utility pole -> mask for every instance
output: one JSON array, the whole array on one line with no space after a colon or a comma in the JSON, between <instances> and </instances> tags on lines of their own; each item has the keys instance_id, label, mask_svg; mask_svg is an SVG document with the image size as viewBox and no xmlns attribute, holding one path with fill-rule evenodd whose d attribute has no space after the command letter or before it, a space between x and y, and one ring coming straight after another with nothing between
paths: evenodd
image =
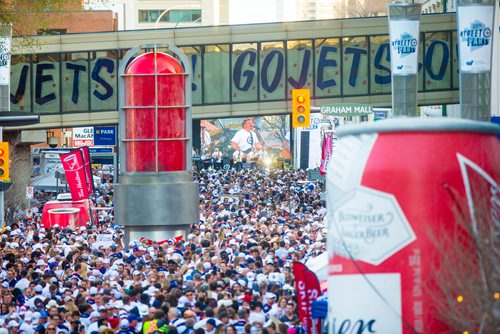
<instances>
[{"instance_id":1,"label":"utility pole","mask_svg":"<svg viewBox=\"0 0 500 334\"><path fill-rule=\"evenodd\" d=\"M0 111L5 112L10 112L10 63L11 55L10 55L12 36L12 26L9 24L2 24L0 27ZM4 187L0 187L0 226L5 226L4 215ZM3 141L3 131L1 123L0 126L0 141Z\"/></svg>"}]
</instances>

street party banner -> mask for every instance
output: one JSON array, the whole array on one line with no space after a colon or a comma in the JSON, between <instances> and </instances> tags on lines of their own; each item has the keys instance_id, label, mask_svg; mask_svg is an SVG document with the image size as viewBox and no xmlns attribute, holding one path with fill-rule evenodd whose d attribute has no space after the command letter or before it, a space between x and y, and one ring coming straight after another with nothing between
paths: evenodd
<instances>
[{"instance_id":1,"label":"street party banner","mask_svg":"<svg viewBox=\"0 0 500 334\"><path fill-rule=\"evenodd\" d=\"M299 312L299 318L302 322L302 326L305 328L307 333L314 334L321 334L321 323L316 319L312 320L312 309L311 311L312 302L319 298L321 290L317 276L303 264L299 262L294 262L293 267L296 283L296 289Z\"/></svg>"},{"instance_id":2,"label":"street party banner","mask_svg":"<svg viewBox=\"0 0 500 334\"><path fill-rule=\"evenodd\" d=\"M10 75L11 61L10 57L11 47L11 36L0 36L0 85L10 85Z\"/></svg>"},{"instance_id":3,"label":"street party banner","mask_svg":"<svg viewBox=\"0 0 500 334\"><path fill-rule=\"evenodd\" d=\"M419 21L415 20L392 20L389 22L390 34L391 67L393 75L410 75L417 74L418 70L418 56L419 34Z\"/></svg>"},{"instance_id":4,"label":"street party banner","mask_svg":"<svg viewBox=\"0 0 500 334\"><path fill-rule=\"evenodd\" d=\"M460 71L466 73L472 73L487 72L491 70L492 41L492 36L494 5L488 6L478 5L480 6L458 6L458 39L460 63Z\"/></svg>"},{"instance_id":5,"label":"street party banner","mask_svg":"<svg viewBox=\"0 0 500 334\"><path fill-rule=\"evenodd\" d=\"M60 157L70 191L73 201L77 201L89 198L89 194L85 175L84 166L84 161L82 151L78 150L74 150L65 154L61 154Z\"/></svg>"},{"instance_id":6,"label":"street party banner","mask_svg":"<svg viewBox=\"0 0 500 334\"><path fill-rule=\"evenodd\" d=\"M89 147L85 146L78 149L81 151L83 157L84 167L85 178L87 185L87 190L89 194L93 194L94 192L94 188L92 171L90 154Z\"/></svg>"}]
</instances>

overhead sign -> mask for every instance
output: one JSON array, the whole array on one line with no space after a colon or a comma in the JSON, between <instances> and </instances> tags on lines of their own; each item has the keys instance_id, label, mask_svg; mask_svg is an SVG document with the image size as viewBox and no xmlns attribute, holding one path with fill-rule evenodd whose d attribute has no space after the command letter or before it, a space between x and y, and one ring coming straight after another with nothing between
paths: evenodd
<instances>
[{"instance_id":1,"label":"overhead sign","mask_svg":"<svg viewBox=\"0 0 500 334\"><path fill-rule=\"evenodd\" d=\"M36 148L32 150L33 155L34 154L45 153L49 152L60 153L65 153L69 152L72 148ZM100 153L113 153L113 148L97 148L93 147L95 148L89 148L89 150L91 154Z\"/></svg>"},{"instance_id":2,"label":"overhead sign","mask_svg":"<svg viewBox=\"0 0 500 334\"><path fill-rule=\"evenodd\" d=\"M116 127L114 126L95 126L94 129L94 146L116 146Z\"/></svg>"},{"instance_id":3,"label":"overhead sign","mask_svg":"<svg viewBox=\"0 0 500 334\"><path fill-rule=\"evenodd\" d=\"M479 5L477 6L458 6L458 38L460 65L460 71L467 73L472 73L487 72L491 70L491 57L493 37L492 31L493 25L494 6L489 6Z\"/></svg>"},{"instance_id":4,"label":"overhead sign","mask_svg":"<svg viewBox=\"0 0 500 334\"><path fill-rule=\"evenodd\" d=\"M94 146L94 128L92 127L83 127L81 128L73 128L73 146L79 148L77 147L88 146Z\"/></svg>"},{"instance_id":5,"label":"overhead sign","mask_svg":"<svg viewBox=\"0 0 500 334\"><path fill-rule=\"evenodd\" d=\"M332 116L358 116L369 115L373 113L371 105L362 104L344 103L335 103L337 104L326 105L320 107L320 112L327 115Z\"/></svg>"}]
</instances>

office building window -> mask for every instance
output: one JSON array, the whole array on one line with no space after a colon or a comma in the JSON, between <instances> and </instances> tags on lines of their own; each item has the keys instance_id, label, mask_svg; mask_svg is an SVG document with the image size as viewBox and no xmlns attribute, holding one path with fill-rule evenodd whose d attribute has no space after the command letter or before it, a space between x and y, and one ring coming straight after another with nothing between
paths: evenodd
<instances>
[{"instance_id":1,"label":"office building window","mask_svg":"<svg viewBox=\"0 0 500 334\"><path fill-rule=\"evenodd\" d=\"M67 29L37 29L37 35L58 35L65 34L67 33Z\"/></svg>"},{"instance_id":2,"label":"office building window","mask_svg":"<svg viewBox=\"0 0 500 334\"><path fill-rule=\"evenodd\" d=\"M170 10L161 17L160 22L178 23L179 22L193 22L199 20L201 17L201 10ZM161 15L165 10L139 10L139 23L155 23Z\"/></svg>"}]
</instances>

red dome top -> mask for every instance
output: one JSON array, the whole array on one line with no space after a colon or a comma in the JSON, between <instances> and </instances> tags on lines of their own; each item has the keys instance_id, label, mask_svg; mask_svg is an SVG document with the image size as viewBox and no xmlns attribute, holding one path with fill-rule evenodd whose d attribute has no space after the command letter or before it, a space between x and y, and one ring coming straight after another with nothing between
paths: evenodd
<instances>
[{"instance_id":1,"label":"red dome top","mask_svg":"<svg viewBox=\"0 0 500 334\"><path fill-rule=\"evenodd\" d=\"M134 59L129 65L126 70L126 74L154 74L155 69L154 60L154 53L150 52L141 55ZM184 71L180 63L176 59L169 55L161 52L156 52L157 69L157 73L183 73Z\"/></svg>"}]
</instances>

